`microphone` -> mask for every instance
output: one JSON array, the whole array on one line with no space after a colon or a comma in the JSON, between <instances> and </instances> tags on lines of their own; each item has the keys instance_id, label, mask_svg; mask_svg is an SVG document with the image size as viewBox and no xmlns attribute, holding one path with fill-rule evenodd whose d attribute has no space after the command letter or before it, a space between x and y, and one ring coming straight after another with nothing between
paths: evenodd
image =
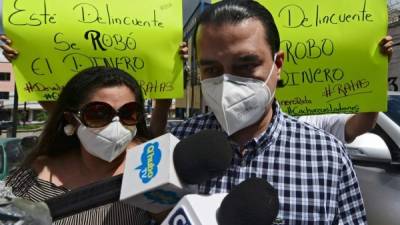
<instances>
[{"instance_id":1,"label":"microphone","mask_svg":"<svg viewBox=\"0 0 400 225\"><path fill-rule=\"evenodd\" d=\"M265 179L257 178L250 178L241 183L235 188L224 198L218 211L217 218L219 225L245 225L249 224L256 225L268 225L273 223L277 216L279 209L279 199L277 190L268 183Z\"/></svg>"},{"instance_id":2,"label":"microphone","mask_svg":"<svg viewBox=\"0 0 400 225\"><path fill-rule=\"evenodd\" d=\"M229 166L232 159L233 152L226 136L221 132L213 130L204 130L180 141L169 133L146 142L132 149L127 150L127 155L124 174L111 177L73 190L45 201L48 207L53 221L93 208L120 200L120 199L141 208L153 210L152 212L159 212L165 209L172 208L179 200L183 194L190 192L189 188L185 188L185 184L199 184L209 179L222 174ZM153 176L144 176L143 171L149 172L144 169L149 169ZM145 184L143 180L149 181Z\"/></svg>"},{"instance_id":3,"label":"microphone","mask_svg":"<svg viewBox=\"0 0 400 225\"><path fill-rule=\"evenodd\" d=\"M118 201L119 199L122 180L122 174L114 176L70 191L64 194L48 199L43 202L35 202L12 196L0 197L0 221L9 221L17 224L17 220L22 225L27 221L27 224L32 225L41 224L39 225L50 224L52 222L86 210L110 203Z\"/></svg>"},{"instance_id":4,"label":"microphone","mask_svg":"<svg viewBox=\"0 0 400 225\"><path fill-rule=\"evenodd\" d=\"M219 131L213 130L203 130L179 142L177 138L168 133L157 138L144 143L129 150L127 155L121 191L120 200L153 213L159 213L171 208L185 195L194 192L185 185L200 184L214 177L221 175L230 165L233 153L231 146L225 134Z\"/></svg>"},{"instance_id":5,"label":"microphone","mask_svg":"<svg viewBox=\"0 0 400 225\"><path fill-rule=\"evenodd\" d=\"M0 224L7 224L30 225L52 225L52 220L48 208L43 202L37 203L31 202L31 201L19 198L5 197L0 197Z\"/></svg>"},{"instance_id":6,"label":"microphone","mask_svg":"<svg viewBox=\"0 0 400 225\"><path fill-rule=\"evenodd\" d=\"M64 194L45 200L44 202L48 207L52 220L54 221L94 208L110 203L115 202L119 200L121 186L123 175L121 174L115 176L98 181L84 186L79 188L74 189Z\"/></svg>"},{"instance_id":7,"label":"microphone","mask_svg":"<svg viewBox=\"0 0 400 225\"><path fill-rule=\"evenodd\" d=\"M278 213L279 203L277 191L266 181L260 178L249 178L233 188L229 194L223 193L208 195L203 195L189 194L183 197L170 213L161 225L250 225L269 225L273 223Z\"/></svg>"}]
</instances>

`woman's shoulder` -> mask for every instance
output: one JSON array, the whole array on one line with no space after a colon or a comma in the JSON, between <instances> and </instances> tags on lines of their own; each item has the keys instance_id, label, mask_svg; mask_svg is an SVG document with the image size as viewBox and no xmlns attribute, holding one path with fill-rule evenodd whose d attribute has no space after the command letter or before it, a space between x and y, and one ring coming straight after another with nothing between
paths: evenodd
<instances>
[{"instance_id":1,"label":"woman's shoulder","mask_svg":"<svg viewBox=\"0 0 400 225\"><path fill-rule=\"evenodd\" d=\"M48 181L44 179L41 179L38 175L44 170L46 170L46 163L49 159L45 157L41 157L36 160L29 166L24 166L17 169L10 174L6 179L6 185L12 188L12 192L17 196L30 200L35 201L42 201L48 198L56 196L60 194L67 193L68 189L61 187L59 187Z\"/></svg>"},{"instance_id":2,"label":"woman's shoulder","mask_svg":"<svg viewBox=\"0 0 400 225\"><path fill-rule=\"evenodd\" d=\"M15 195L19 197L23 197L26 194L28 189L34 185L35 185L37 179L37 175L34 170L30 167L23 166L16 169L9 174L5 181L7 186L11 187L14 194Z\"/></svg>"},{"instance_id":3,"label":"woman's shoulder","mask_svg":"<svg viewBox=\"0 0 400 225\"><path fill-rule=\"evenodd\" d=\"M13 170L12 170L6 179L6 185L16 185L30 181L36 179L37 175L33 169L30 167L22 166Z\"/></svg>"}]
</instances>

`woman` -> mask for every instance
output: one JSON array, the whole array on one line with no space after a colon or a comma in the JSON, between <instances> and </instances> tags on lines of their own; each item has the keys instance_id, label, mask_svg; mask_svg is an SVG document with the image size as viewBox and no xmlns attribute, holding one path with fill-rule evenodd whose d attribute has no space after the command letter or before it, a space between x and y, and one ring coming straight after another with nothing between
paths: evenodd
<instances>
[{"instance_id":1,"label":"woman","mask_svg":"<svg viewBox=\"0 0 400 225\"><path fill-rule=\"evenodd\" d=\"M33 201L41 201L67 192L72 189L80 187L107 177L114 176L123 172L126 149L141 143L148 137L145 121L143 97L139 86L135 79L128 74L118 69L102 67L96 67L87 69L79 73L70 80L63 89L35 148L28 156L20 168L7 179L7 185L12 186L14 195ZM116 202L74 215L55 222L57 224L148 224L150 220L149 215L144 211L121 202Z\"/></svg>"}]
</instances>

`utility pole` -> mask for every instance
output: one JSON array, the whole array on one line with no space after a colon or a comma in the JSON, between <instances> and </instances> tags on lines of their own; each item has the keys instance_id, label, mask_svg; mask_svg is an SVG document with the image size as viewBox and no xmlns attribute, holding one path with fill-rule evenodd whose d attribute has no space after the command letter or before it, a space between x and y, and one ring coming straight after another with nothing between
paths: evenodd
<instances>
[{"instance_id":1,"label":"utility pole","mask_svg":"<svg viewBox=\"0 0 400 225\"><path fill-rule=\"evenodd\" d=\"M13 123L11 129L11 137L16 137L18 121L18 94L16 84L15 86L14 93L14 97L13 114Z\"/></svg>"}]
</instances>

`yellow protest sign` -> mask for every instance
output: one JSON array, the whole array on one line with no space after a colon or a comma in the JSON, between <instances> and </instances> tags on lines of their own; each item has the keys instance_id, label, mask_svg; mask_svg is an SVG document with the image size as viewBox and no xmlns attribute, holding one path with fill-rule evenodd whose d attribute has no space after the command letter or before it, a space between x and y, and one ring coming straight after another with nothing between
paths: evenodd
<instances>
[{"instance_id":1,"label":"yellow protest sign","mask_svg":"<svg viewBox=\"0 0 400 225\"><path fill-rule=\"evenodd\" d=\"M17 88L21 101L32 100L55 100L62 88L71 77L82 69L94 66L103 66L116 67L126 71L138 80L146 97L151 98L174 98L183 96L183 83L182 64L178 52L178 47L182 37L182 0L155 0L151 1L131 0L88 0L84 1L78 0L59 1L53 0L3 0L3 21L6 33L13 41L13 47L20 52L18 58L12 63L16 74Z\"/></svg>"},{"instance_id":2,"label":"yellow protest sign","mask_svg":"<svg viewBox=\"0 0 400 225\"><path fill-rule=\"evenodd\" d=\"M348 113L376 111L385 111L387 106L387 70L388 60L380 52L378 43L387 34L387 0L339 0L335 1L287 0L274 1L268 0L259 0L273 15L279 30L281 41L280 45L285 54L285 60L281 76L281 80L284 86L277 89L277 97L283 110L293 115L318 114L343 112Z\"/></svg>"}]
</instances>

